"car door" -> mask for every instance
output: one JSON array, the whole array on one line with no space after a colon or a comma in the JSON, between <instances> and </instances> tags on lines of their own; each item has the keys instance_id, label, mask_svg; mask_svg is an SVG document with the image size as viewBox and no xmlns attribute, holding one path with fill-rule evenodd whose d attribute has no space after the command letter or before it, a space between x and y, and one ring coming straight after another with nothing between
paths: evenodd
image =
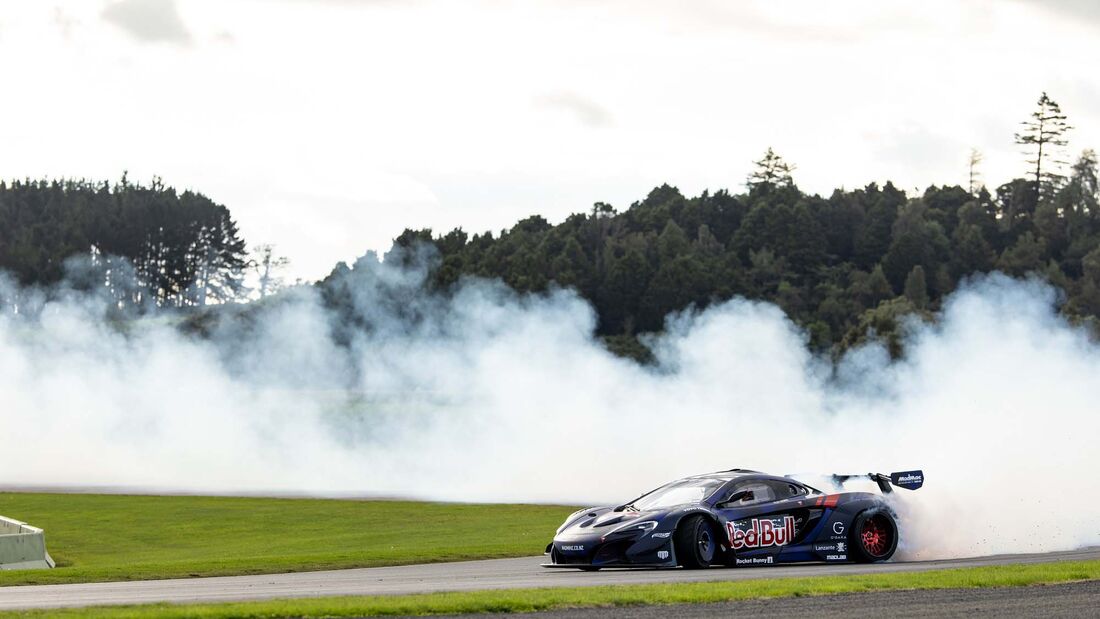
<instances>
[{"instance_id":1,"label":"car door","mask_svg":"<svg viewBox=\"0 0 1100 619\"><path fill-rule=\"evenodd\" d=\"M724 516L727 541L734 554L735 563L739 565L757 565L774 563L778 554L795 539L799 531L800 504L797 488L788 488L788 484L771 480L746 480L732 485L718 506L719 512Z\"/></svg>"}]
</instances>

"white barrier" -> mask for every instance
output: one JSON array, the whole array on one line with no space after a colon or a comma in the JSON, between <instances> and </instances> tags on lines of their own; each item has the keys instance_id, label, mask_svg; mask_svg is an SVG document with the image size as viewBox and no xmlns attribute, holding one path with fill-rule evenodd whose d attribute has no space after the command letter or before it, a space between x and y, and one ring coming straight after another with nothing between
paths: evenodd
<instances>
[{"instance_id":1,"label":"white barrier","mask_svg":"<svg viewBox=\"0 0 1100 619\"><path fill-rule=\"evenodd\" d=\"M46 550L43 530L29 525L23 522L0 516L0 570L33 569L51 568L56 565Z\"/></svg>"}]
</instances>

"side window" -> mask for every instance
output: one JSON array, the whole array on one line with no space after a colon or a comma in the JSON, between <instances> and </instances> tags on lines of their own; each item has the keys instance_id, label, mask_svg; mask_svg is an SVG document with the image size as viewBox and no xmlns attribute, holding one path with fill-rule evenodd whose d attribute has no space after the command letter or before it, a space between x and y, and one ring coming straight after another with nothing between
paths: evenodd
<instances>
[{"instance_id":1,"label":"side window","mask_svg":"<svg viewBox=\"0 0 1100 619\"><path fill-rule=\"evenodd\" d=\"M736 485L728 491L727 499L740 491L747 490L753 492L753 499L745 501L739 501L736 506L746 506L769 502L776 500L776 495L774 489L768 484L764 482L745 482Z\"/></svg>"},{"instance_id":2,"label":"side window","mask_svg":"<svg viewBox=\"0 0 1100 619\"><path fill-rule=\"evenodd\" d=\"M769 485L771 485L778 499L782 500L801 496L809 493L805 488L797 484L785 482L773 481L768 481Z\"/></svg>"}]
</instances>

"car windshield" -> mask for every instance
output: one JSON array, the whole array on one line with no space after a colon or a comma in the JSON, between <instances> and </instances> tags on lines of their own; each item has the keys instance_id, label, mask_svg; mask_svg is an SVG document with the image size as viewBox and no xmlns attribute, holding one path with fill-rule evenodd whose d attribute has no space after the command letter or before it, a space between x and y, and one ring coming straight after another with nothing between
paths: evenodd
<instances>
[{"instance_id":1,"label":"car windshield","mask_svg":"<svg viewBox=\"0 0 1100 619\"><path fill-rule=\"evenodd\" d=\"M722 480L709 478L697 478L677 481L657 489L633 501L630 506L640 511L646 511L665 508L688 503L700 502L714 492L726 482Z\"/></svg>"}]
</instances>

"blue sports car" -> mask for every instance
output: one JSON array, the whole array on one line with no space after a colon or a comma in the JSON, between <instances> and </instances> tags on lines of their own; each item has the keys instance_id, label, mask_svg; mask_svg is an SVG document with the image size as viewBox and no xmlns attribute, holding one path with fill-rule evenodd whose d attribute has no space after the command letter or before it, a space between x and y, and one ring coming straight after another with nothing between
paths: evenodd
<instances>
[{"instance_id":1,"label":"blue sports car","mask_svg":"<svg viewBox=\"0 0 1100 619\"><path fill-rule=\"evenodd\" d=\"M899 538L898 517L883 495L866 492L825 493L795 479L742 469L688 477L666 484L623 505L584 509L570 514L546 549L551 561L543 566L595 570L605 567L668 567L703 568L717 565L740 566L803 562L878 562L888 560L896 550ZM886 474L832 475L838 485L857 476L875 481L884 495L891 492L893 486L914 490L923 486L924 476L920 470Z\"/></svg>"}]
</instances>

